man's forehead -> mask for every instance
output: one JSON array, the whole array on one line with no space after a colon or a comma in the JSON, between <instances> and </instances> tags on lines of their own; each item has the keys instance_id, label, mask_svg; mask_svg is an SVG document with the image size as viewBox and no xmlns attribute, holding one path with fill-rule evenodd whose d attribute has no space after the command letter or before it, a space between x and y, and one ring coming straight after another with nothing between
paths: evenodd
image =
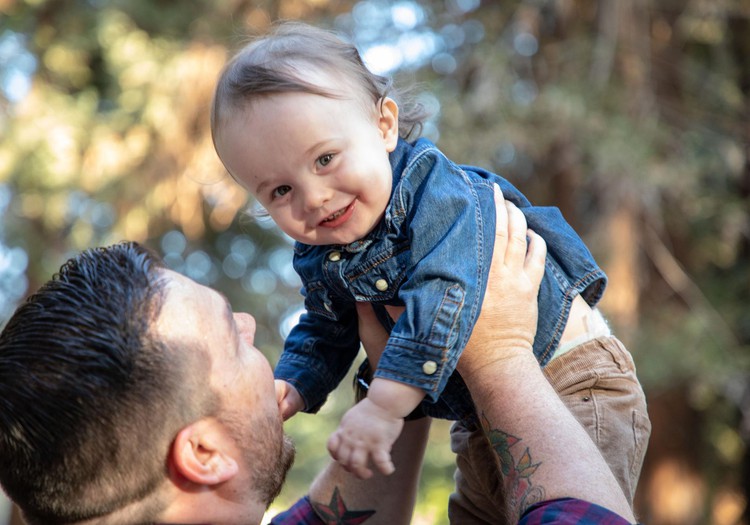
<instances>
[{"instance_id":1,"label":"man's forehead","mask_svg":"<svg viewBox=\"0 0 750 525\"><path fill-rule=\"evenodd\" d=\"M160 313L156 322L157 328L170 330L180 324L185 328L195 328L197 322L211 316L220 300L217 294L211 290L180 274L171 270L162 270L164 282L164 297Z\"/></svg>"},{"instance_id":2,"label":"man's forehead","mask_svg":"<svg viewBox=\"0 0 750 525\"><path fill-rule=\"evenodd\" d=\"M169 294L174 294L183 298L188 297L200 298L204 301L211 297L211 300L219 300L219 294L211 288L204 286L189 278L173 270L167 269L161 269L162 277L165 283L165 288Z\"/></svg>"},{"instance_id":3,"label":"man's forehead","mask_svg":"<svg viewBox=\"0 0 750 525\"><path fill-rule=\"evenodd\" d=\"M175 330L179 328L184 333L197 332L196 335L204 336L211 332L225 328L232 323L232 309L226 297L220 293L172 270L163 270L165 297L157 323L157 329L165 330L167 334L173 335Z\"/></svg>"}]
</instances>

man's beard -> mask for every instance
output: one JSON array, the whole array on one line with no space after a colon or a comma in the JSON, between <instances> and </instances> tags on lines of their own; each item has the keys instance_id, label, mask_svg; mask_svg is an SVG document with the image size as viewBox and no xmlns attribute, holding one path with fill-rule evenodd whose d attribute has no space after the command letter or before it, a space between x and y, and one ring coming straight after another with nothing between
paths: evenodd
<instances>
[{"instance_id":1,"label":"man's beard","mask_svg":"<svg viewBox=\"0 0 750 525\"><path fill-rule=\"evenodd\" d=\"M281 491L287 475L293 464L295 456L295 449L291 438L282 432L281 440L275 460L271 462L267 468L263 468L255 463L251 463L251 473L254 486L267 507L271 504ZM245 458L251 460L249 456Z\"/></svg>"},{"instance_id":2,"label":"man's beard","mask_svg":"<svg viewBox=\"0 0 750 525\"><path fill-rule=\"evenodd\" d=\"M274 417L257 418L251 423L244 423L239 419L241 415L235 412L228 414L223 414L221 420L230 430L242 452L245 465L249 468L249 476L250 488L261 501L268 507L281 491L288 472L294 461L295 449L291 438L283 432L282 422L280 416Z\"/></svg>"}]
</instances>

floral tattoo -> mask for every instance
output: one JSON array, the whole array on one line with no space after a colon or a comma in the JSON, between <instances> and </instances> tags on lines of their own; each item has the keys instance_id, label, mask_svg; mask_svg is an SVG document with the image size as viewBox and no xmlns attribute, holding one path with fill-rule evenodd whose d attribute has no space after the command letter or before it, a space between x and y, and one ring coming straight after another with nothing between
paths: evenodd
<instances>
[{"instance_id":1,"label":"floral tattoo","mask_svg":"<svg viewBox=\"0 0 750 525\"><path fill-rule=\"evenodd\" d=\"M312 501L312 504L317 515L323 520L326 525L358 525L369 519L376 512L373 510L349 510L341 497L338 487L335 487L330 503L328 505Z\"/></svg>"},{"instance_id":2,"label":"floral tattoo","mask_svg":"<svg viewBox=\"0 0 750 525\"><path fill-rule=\"evenodd\" d=\"M491 429L489 420L483 414L482 419L482 425L489 441L497 456L503 484L507 497L508 506L520 516L528 507L545 499L545 492L542 486L534 485L531 478L542 462L534 463L528 447L522 452L522 447L513 448L523 440L499 429Z\"/></svg>"}]
</instances>

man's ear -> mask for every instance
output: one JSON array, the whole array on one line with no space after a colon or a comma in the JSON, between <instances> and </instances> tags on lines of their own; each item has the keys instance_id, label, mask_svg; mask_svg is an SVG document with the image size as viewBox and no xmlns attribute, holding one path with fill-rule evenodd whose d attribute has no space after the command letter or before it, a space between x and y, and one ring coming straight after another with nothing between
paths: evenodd
<instances>
[{"instance_id":1,"label":"man's ear","mask_svg":"<svg viewBox=\"0 0 750 525\"><path fill-rule=\"evenodd\" d=\"M378 121L378 125L386 145L387 152L392 152L396 147L399 135L398 122L398 115L399 109L397 103L392 99L388 97L383 97L379 102L380 115Z\"/></svg>"},{"instance_id":2,"label":"man's ear","mask_svg":"<svg viewBox=\"0 0 750 525\"><path fill-rule=\"evenodd\" d=\"M171 449L172 463L179 473L191 482L202 485L213 485L229 480L238 473L238 462L233 458L237 450L232 439L228 435L225 427L215 419L207 418L193 423L182 429L176 436Z\"/></svg>"}]
</instances>

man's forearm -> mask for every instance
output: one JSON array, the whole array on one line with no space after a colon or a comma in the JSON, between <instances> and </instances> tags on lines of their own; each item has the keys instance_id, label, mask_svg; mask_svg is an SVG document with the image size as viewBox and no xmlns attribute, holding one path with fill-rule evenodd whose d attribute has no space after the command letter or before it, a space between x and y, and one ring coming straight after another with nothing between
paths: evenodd
<instances>
[{"instance_id":1,"label":"man's forearm","mask_svg":"<svg viewBox=\"0 0 750 525\"><path fill-rule=\"evenodd\" d=\"M504 357L492 365L473 370L464 378L472 394L486 434L496 454L499 470L509 498L510 511L518 517L531 505L540 501L566 497L574 497L601 505L633 522L632 511L602 456L586 432L563 404L544 376L530 349L520 349L516 352L503 353ZM484 352L491 351L491 345L486 345Z\"/></svg>"},{"instance_id":2,"label":"man's forearm","mask_svg":"<svg viewBox=\"0 0 750 525\"><path fill-rule=\"evenodd\" d=\"M392 525L409 525L415 504L420 473L430 425L430 418L425 418L414 421L406 422L401 434L395 443L391 452L396 469L392 475L384 476L378 473L366 480L361 480L343 469L337 462L331 462L312 484L309 497L317 513L326 524L357 524L365 522L369 525L383 524Z\"/></svg>"}]
</instances>

